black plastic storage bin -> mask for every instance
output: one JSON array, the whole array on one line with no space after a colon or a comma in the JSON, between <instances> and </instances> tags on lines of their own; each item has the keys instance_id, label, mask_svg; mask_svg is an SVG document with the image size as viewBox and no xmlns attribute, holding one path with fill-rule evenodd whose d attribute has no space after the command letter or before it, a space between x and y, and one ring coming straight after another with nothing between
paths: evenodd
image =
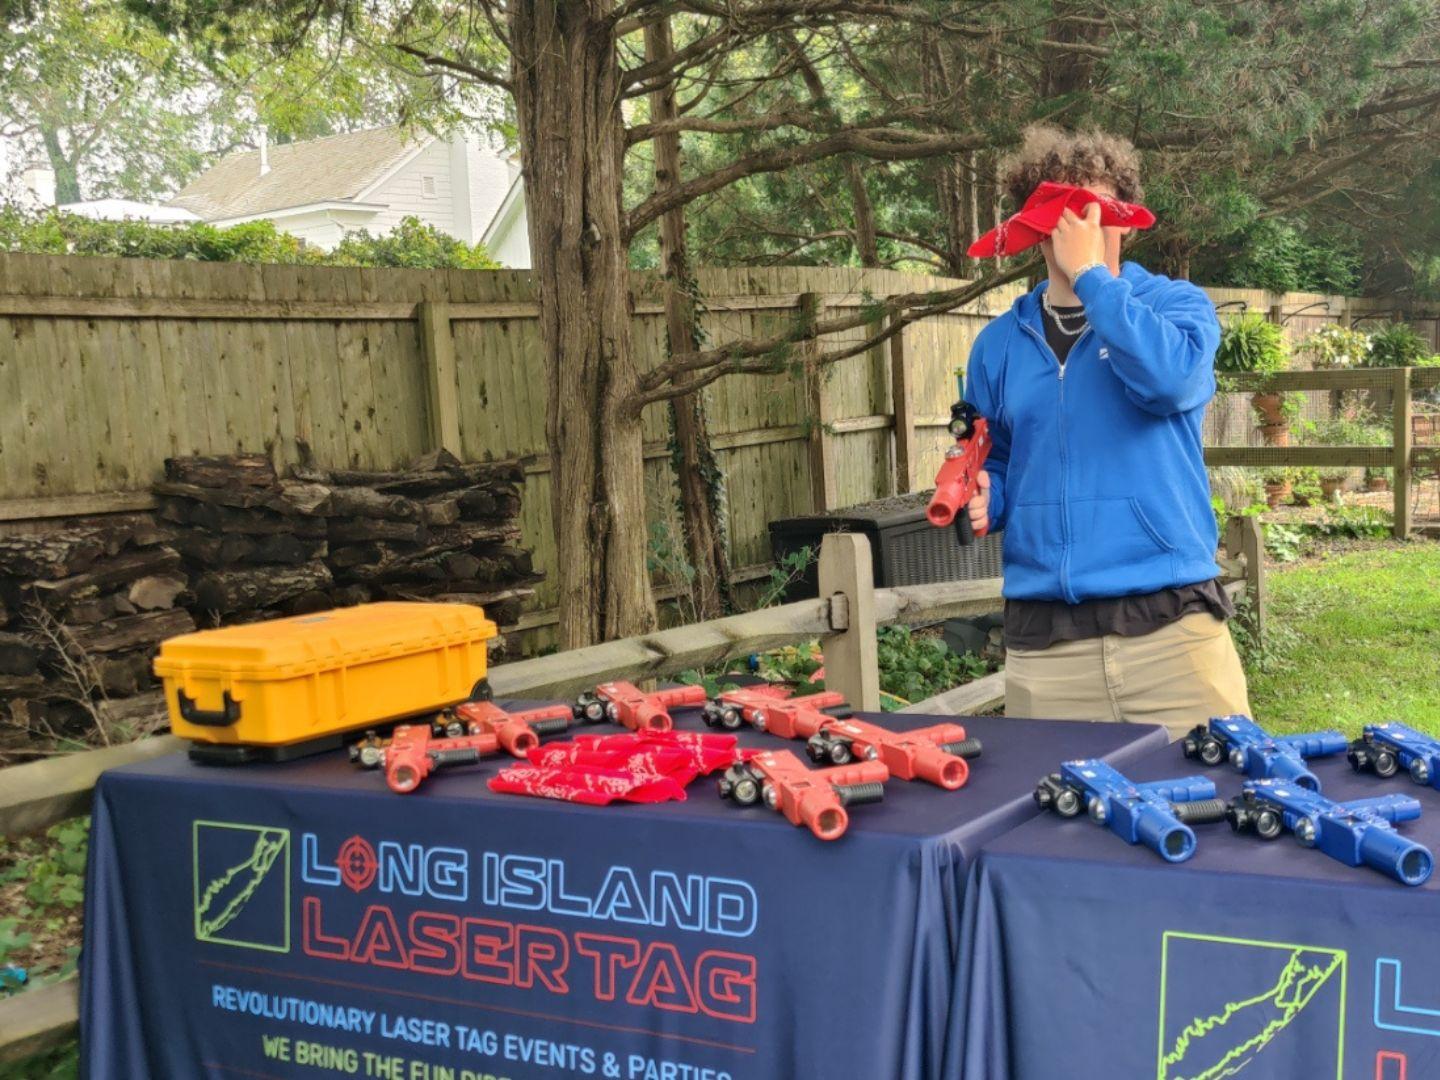
<instances>
[{"instance_id":1,"label":"black plastic storage bin","mask_svg":"<svg viewBox=\"0 0 1440 1080\"><path fill-rule=\"evenodd\" d=\"M956 540L954 529L931 526L924 513L932 492L923 492L887 498L827 513L772 521L769 526L772 554L777 563L790 553L810 545L817 557L822 535L834 532L852 532L865 534L871 543L876 587L1001 577L1001 545L999 533L976 539L974 544L962 547ZM802 576L792 581L785 594L786 602L818 596L818 565L813 561Z\"/></svg>"}]
</instances>

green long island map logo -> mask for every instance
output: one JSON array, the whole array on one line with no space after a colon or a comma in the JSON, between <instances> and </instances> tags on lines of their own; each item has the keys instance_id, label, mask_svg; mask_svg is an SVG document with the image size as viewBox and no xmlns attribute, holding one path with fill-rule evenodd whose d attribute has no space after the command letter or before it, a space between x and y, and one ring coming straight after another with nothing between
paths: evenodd
<instances>
[{"instance_id":1,"label":"green long island map logo","mask_svg":"<svg viewBox=\"0 0 1440 1080\"><path fill-rule=\"evenodd\" d=\"M194 931L198 941L275 952L290 951L290 834L288 829L198 820L193 823Z\"/></svg>"},{"instance_id":2,"label":"green long island map logo","mask_svg":"<svg viewBox=\"0 0 1440 1080\"><path fill-rule=\"evenodd\" d=\"M1163 936L1161 971L1157 1080L1215 1080L1247 1074L1247 1067L1259 1061L1249 1072L1257 1078L1276 1075L1276 1065L1283 1062L1286 1075L1341 1078L1343 1066L1347 954L1343 949L1168 931Z\"/></svg>"}]
</instances>

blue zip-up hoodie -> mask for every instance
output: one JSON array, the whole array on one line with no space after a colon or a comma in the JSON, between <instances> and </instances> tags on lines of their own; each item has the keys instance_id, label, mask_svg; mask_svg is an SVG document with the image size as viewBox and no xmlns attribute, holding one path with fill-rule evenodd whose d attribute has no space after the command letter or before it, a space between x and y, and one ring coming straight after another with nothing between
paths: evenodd
<instances>
[{"instance_id":1,"label":"blue zip-up hoodie","mask_svg":"<svg viewBox=\"0 0 1440 1080\"><path fill-rule=\"evenodd\" d=\"M1202 418L1215 389L1214 362L1220 331L1212 301L1197 286L1158 275L1127 261L1118 277L1102 266L1082 274L1076 286L1089 326L1075 341L1063 368L1044 339L1041 301L1045 281L984 328L973 346L967 373L967 398L990 422L994 442L988 461L992 528L1004 530L1004 596L1013 599L1080 601L1139 594L1205 581L1217 575L1217 532L1202 451Z\"/></svg>"}]
</instances>

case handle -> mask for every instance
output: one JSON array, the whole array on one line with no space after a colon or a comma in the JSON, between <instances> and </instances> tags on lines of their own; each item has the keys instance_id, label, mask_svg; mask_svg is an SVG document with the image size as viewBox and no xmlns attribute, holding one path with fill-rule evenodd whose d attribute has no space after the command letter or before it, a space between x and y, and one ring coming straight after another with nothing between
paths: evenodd
<instances>
[{"instance_id":1,"label":"case handle","mask_svg":"<svg viewBox=\"0 0 1440 1080\"><path fill-rule=\"evenodd\" d=\"M241 705L233 699L229 690L223 692L222 707L219 711L206 710L198 708L194 699L190 697L181 689L177 689L177 700L179 711L183 719L195 725L220 727L233 725L240 719Z\"/></svg>"}]
</instances>

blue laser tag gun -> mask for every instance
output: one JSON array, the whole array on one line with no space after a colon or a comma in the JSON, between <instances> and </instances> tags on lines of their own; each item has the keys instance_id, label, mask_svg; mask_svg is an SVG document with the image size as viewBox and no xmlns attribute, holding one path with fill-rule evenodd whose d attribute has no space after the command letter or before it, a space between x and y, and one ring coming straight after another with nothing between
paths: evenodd
<instances>
[{"instance_id":1,"label":"blue laser tag gun","mask_svg":"<svg viewBox=\"0 0 1440 1080\"><path fill-rule=\"evenodd\" d=\"M1415 783L1440 787L1440 741L1398 722L1365 725L1362 737L1351 743L1347 752L1347 759L1356 772L1371 771L1383 778L1392 778L1403 766Z\"/></svg>"},{"instance_id":2,"label":"blue laser tag gun","mask_svg":"<svg viewBox=\"0 0 1440 1080\"><path fill-rule=\"evenodd\" d=\"M1266 841L1275 839L1288 829L1302 846L1312 847L1350 866L1367 865L1407 885L1419 886L1429 878L1434 863L1429 849L1398 834L1395 823L1419 818L1422 808L1417 798L1395 794L1341 803L1285 780L1246 780L1241 795L1232 800L1226 815L1236 833L1251 833Z\"/></svg>"},{"instance_id":3,"label":"blue laser tag gun","mask_svg":"<svg viewBox=\"0 0 1440 1080\"><path fill-rule=\"evenodd\" d=\"M1084 809L1097 824L1103 825L1130 844L1144 844L1169 862L1182 862L1193 855L1197 841L1189 825L1224 821L1227 803L1217 797L1214 783L1202 775L1136 784L1109 765L1093 758L1063 763L1061 770L1042 779L1035 789L1034 800L1043 809L1049 809L1063 817L1075 817Z\"/></svg>"},{"instance_id":4,"label":"blue laser tag gun","mask_svg":"<svg viewBox=\"0 0 1440 1080\"><path fill-rule=\"evenodd\" d=\"M1197 726L1183 739L1182 746L1186 758L1197 758L1207 765L1214 766L1227 759L1237 770L1254 779L1276 779L1287 780L1315 791L1321 790L1319 780L1306 768L1305 759L1336 754L1346 750L1350 743L1341 732L1332 729L1313 733L1272 736L1247 716L1237 714L1211 718L1208 725Z\"/></svg>"}]
</instances>

